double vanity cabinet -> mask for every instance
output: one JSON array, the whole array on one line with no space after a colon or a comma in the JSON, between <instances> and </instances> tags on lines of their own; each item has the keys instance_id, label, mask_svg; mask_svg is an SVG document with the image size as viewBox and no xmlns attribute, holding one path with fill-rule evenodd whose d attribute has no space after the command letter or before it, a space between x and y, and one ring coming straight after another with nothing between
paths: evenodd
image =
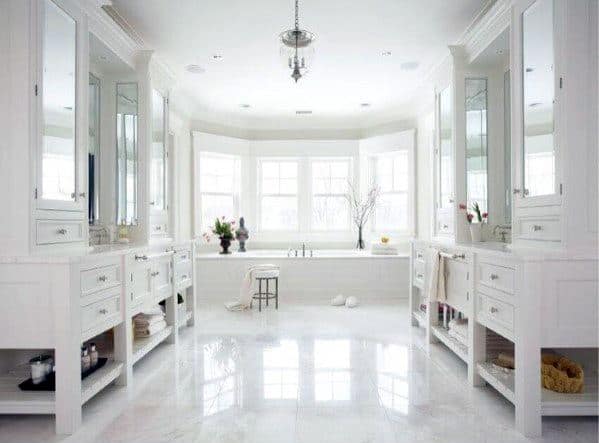
<instances>
[{"instance_id":1,"label":"double vanity cabinet","mask_svg":"<svg viewBox=\"0 0 599 443\"><path fill-rule=\"evenodd\" d=\"M516 427L526 435L540 435L542 417L556 415L599 415L597 352L599 341L596 257L579 255L575 257L562 252L521 249L511 249L494 244L459 244L435 241L413 241L411 256L410 311L412 325L423 327L426 333L426 346L441 342L466 363L469 382L474 386L481 386L487 383L515 405ZM540 382L540 359L543 351L559 353L581 363L585 371L585 384L583 392L578 394L559 394L542 388ZM451 336L440 311L439 306L468 321L468 338L465 343ZM433 261L438 253L445 262L445 298L440 300L429 289ZM514 371L501 371L493 363L500 350L515 355L515 367Z\"/></svg>"},{"instance_id":2,"label":"double vanity cabinet","mask_svg":"<svg viewBox=\"0 0 599 443\"><path fill-rule=\"evenodd\" d=\"M169 123L169 94L175 80L163 63L111 17L111 3L80 0L8 0L0 2L0 75L6 87L0 97L0 129L1 137L0 186L3 192L4 212L0 223L0 414L55 414L58 433L72 433L80 426L82 405L112 381L124 386L133 381L132 366L161 342L176 343L178 326L194 323L192 242L175 242L174 238L188 238L175 231L173 165L168 156L175 140ZM29 377L27 360L41 353L54 356L56 391L21 391L17 385ZM132 317L149 308L155 309L164 301L167 327L145 339L134 339ZM81 346L97 341L101 356L109 361L83 380L81 374Z\"/></svg>"},{"instance_id":3,"label":"double vanity cabinet","mask_svg":"<svg viewBox=\"0 0 599 443\"><path fill-rule=\"evenodd\" d=\"M489 384L515 405L515 427L527 436L540 436L543 415L599 415L597 365L599 348L597 206L598 133L597 122L597 2L592 0L497 0L459 45L450 46L450 55L431 77L435 94L434 110L432 193L430 235L412 243L410 275L410 316L412 324L425 328L427 348L441 342L467 364L469 382L475 386ZM556 352L582 364L585 373L584 390L578 394L561 394L540 388L541 352ZM430 290L434 262L442 261L444 272L436 276L445 283L445 294ZM499 353L514 354L515 370L503 371L493 364ZM484 223L479 224L474 205L479 205ZM466 318L468 335L466 340L456 331L463 331Z\"/></svg>"},{"instance_id":4,"label":"double vanity cabinet","mask_svg":"<svg viewBox=\"0 0 599 443\"><path fill-rule=\"evenodd\" d=\"M56 383L56 392L42 391L30 392L20 391L17 385L28 377L26 371L0 375L0 414L55 414L58 433L73 433L81 423L81 406L107 385L114 381L123 386L133 382L133 365L163 341L176 344L178 327L194 323L195 299L193 291L192 252L191 242L167 247L141 247L107 246L96 251L8 258L0 258L0 287L3 294L3 308L0 315L4 330L0 337L0 350L49 350L54 352ZM164 300L167 328L146 338L134 338L132 317L145 310L157 307ZM82 345L102 335L107 336L109 344L101 351L109 360L104 366L81 381L80 350ZM184 303L178 303L178 294Z\"/></svg>"}]
</instances>

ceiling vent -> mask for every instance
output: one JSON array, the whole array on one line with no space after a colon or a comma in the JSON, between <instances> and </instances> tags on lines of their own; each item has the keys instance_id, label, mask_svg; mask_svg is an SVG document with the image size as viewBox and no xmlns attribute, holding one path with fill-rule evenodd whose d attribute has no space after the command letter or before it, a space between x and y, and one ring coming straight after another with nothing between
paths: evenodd
<instances>
[{"instance_id":1,"label":"ceiling vent","mask_svg":"<svg viewBox=\"0 0 599 443\"><path fill-rule=\"evenodd\" d=\"M141 37L119 12L111 5L106 4L101 7L106 13L125 33L128 36L137 44L140 46L145 46L143 39Z\"/></svg>"},{"instance_id":2,"label":"ceiling vent","mask_svg":"<svg viewBox=\"0 0 599 443\"><path fill-rule=\"evenodd\" d=\"M311 110L296 110L296 114L299 115L308 115L312 114L313 111Z\"/></svg>"}]
</instances>

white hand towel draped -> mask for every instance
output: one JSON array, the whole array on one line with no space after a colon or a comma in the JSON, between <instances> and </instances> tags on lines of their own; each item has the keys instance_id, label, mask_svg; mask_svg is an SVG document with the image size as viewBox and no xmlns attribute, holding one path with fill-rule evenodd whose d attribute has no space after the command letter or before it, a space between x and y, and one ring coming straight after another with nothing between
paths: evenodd
<instances>
[{"instance_id":1,"label":"white hand towel draped","mask_svg":"<svg viewBox=\"0 0 599 443\"><path fill-rule=\"evenodd\" d=\"M431 253L430 257L431 267L430 277L428 291L428 297L430 301L435 301L446 302L446 290L445 285L446 281L445 268L445 260L441 255L439 251L435 249L431 249Z\"/></svg>"},{"instance_id":2,"label":"white hand towel draped","mask_svg":"<svg viewBox=\"0 0 599 443\"><path fill-rule=\"evenodd\" d=\"M226 308L231 311L237 311L249 309L251 304L253 295L252 288L252 284L254 277L254 273L257 271L267 271L280 269L277 265L271 264L262 264L260 265L255 265L248 268L241 285L239 297L237 301L228 302L224 303Z\"/></svg>"}]
</instances>

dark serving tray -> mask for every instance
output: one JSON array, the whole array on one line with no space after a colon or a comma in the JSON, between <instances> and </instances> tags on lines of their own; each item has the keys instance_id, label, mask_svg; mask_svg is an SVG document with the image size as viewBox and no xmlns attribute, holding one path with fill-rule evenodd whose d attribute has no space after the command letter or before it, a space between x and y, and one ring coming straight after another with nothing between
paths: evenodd
<instances>
[{"instance_id":1,"label":"dark serving tray","mask_svg":"<svg viewBox=\"0 0 599 443\"><path fill-rule=\"evenodd\" d=\"M54 373L49 374L44 381L38 384L34 384L31 378L24 381L17 386L24 391L55 391L56 387L55 373ZM105 365L108 359L100 357L102 358L98 358L98 363L95 367L88 370L84 372L82 372L81 376L82 380L86 378Z\"/></svg>"}]
</instances>

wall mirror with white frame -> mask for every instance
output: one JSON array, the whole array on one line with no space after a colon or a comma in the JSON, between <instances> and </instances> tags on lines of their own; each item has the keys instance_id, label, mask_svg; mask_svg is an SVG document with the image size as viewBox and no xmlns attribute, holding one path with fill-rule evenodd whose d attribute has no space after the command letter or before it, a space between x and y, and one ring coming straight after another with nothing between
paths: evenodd
<instances>
[{"instance_id":1,"label":"wall mirror with white frame","mask_svg":"<svg viewBox=\"0 0 599 443\"><path fill-rule=\"evenodd\" d=\"M87 168L88 218L90 225L90 238L93 244L110 242L112 226L122 224L133 225L137 224L138 166L137 127L138 115L138 96L136 78L134 67L119 57L112 49L93 33L89 33L89 42L88 157Z\"/></svg>"},{"instance_id":2,"label":"wall mirror with white frame","mask_svg":"<svg viewBox=\"0 0 599 443\"><path fill-rule=\"evenodd\" d=\"M508 241L511 227L511 149L510 124L511 116L509 50L509 29L506 28L466 66L465 91L465 127L466 138L465 151L466 195L464 199L467 209L471 214L473 203L478 203L482 213L488 213L487 222L491 228L483 230L483 240ZM476 216L472 222L477 223Z\"/></svg>"},{"instance_id":3,"label":"wall mirror with white frame","mask_svg":"<svg viewBox=\"0 0 599 443\"><path fill-rule=\"evenodd\" d=\"M436 124L435 171L435 224L434 231L437 236L452 236L454 232L454 194L455 190L454 167L455 160L454 155L454 112L452 87L447 85L436 94L435 102Z\"/></svg>"},{"instance_id":4,"label":"wall mirror with white frame","mask_svg":"<svg viewBox=\"0 0 599 443\"><path fill-rule=\"evenodd\" d=\"M169 161L169 146L167 134L169 133L168 110L168 93L154 86L151 93L151 139L149 172L150 176L149 189L150 223L150 236L154 238L169 237L171 228L169 207L171 175Z\"/></svg>"},{"instance_id":5,"label":"wall mirror with white frame","mask_svg":"<svg viewBox=\"0 0 599 443\"><path fill-rule=\"evenodd\" d=\"M43 50L39 52L38 60L41 67L38 72L39 77L37 83L41 99L38 103L40 130L38 144L36 192L38 209L77 211L82 211L85 198L85 191L82 186L84 179L78 166L81 154L77 151L79 131L77 115L81 97L78 91L78 74L80 67L78 61L78 26L75 14L48 0L38 3L38 19L42 24L40 38Z\"/></svg>"}]
</instances>

